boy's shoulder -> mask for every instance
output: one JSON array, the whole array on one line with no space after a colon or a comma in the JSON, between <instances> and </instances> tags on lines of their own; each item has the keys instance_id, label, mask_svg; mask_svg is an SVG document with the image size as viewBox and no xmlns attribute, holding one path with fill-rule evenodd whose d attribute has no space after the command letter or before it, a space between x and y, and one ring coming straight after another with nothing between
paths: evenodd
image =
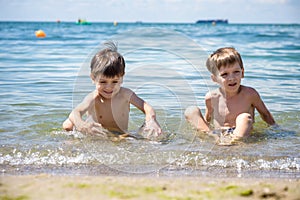
<instances>
[{"instance_id":1,"label":"boy's shoulder","mask_svg":"<svg viewBox=\"0 0 300 200\"><path fill-rule=\"evenodd\" d=\"M131 89L123 87L121 87L119 93L122 97L128 99L128 97L131 97L134 93Z\"/></svg>"},{"instance_id":2,"label":"boy's shoulder","mask_svg":"<svg viewBox=\"0 0 300 200\"><path fill-rule=\"evenodd\" d=\"M98 90L95 90L91 92L86 95L81 103L85 104L89 104L90 105L97 99L99 95L97 91Z\"/></svg>"},{"instance_id":3,"label":"boy's shoulder","mask_svg":"<svg viewBox=\"0 0 300 200\"><path fill-rule=\"evenodd\" d=\"M241 85L241 90L240 94L248 96L254 96L258 95L258 93L254 88L247 86ZM207 92L205 98L208 99L218 98L223 95L220 88L217 88L217 89Z\"/></svg>"},{"instance_id":4,"label":"boy's shoulder","mask_svg":"<svg viewBox=\"0 0 300 200\"><path fill-rule=\"evenodd\" d=\"M130 89L125 87L121 87L119 92L123 94L130 94L135 93Z\"/></svg>"},{"instance_id":5,"label":"boy's shoulder","mask_svg":"<svg viewBox=\"0 0 300 200\"><path fill-rule=\"evenodd\" d=\"M250 95L251 96L259 93L256 91L257 90L253 88L248 86L241 85L241 92L242 92L246 95Z\"/></svg>"},{"instance_id":6,"label":"boy's shoulder","mask_svg":"<svg viewBox=\"0 0 300 200\"><path fill-rule=\"evenodd\" d=\"M88 99L96 99L99 95L97 90L95 90L87 94L85 98Z\"/></svg>"},{"instance_id":7,"label":"boy's shoulder","mask_svg":"<svg viewBox=\"0 0 300 200\"><path fill-rule=\"evenodd\" d=\"M215 98L221 96L220 88L210 91L208 91L205 96L206 100L207 99Z\"/></svg>"}]
</instances>

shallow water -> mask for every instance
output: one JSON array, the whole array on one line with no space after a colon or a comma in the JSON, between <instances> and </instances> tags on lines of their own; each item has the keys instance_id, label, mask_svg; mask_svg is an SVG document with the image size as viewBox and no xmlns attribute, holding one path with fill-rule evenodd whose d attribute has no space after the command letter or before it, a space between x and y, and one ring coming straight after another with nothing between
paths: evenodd
<instances>
[{"instance_id":1,"label":"shallow water","mask_svg":"<svg viewBox=\"0 0 300 200\"><path fill-rule=\"evenodd\" d=\"M185 175L256 177L277 177L300 178L300 129L299 124L300 76L300 25L262 25L232 24L215 26L194 24L121 24L114 26L110 23L97 23L87 26L80 26L73 23L60 23L0 22L0 84L0 111L0 168L4 174L21 174L46 172L60 174L154 174L170 176ZM124 55L126 62L126 73L123 86L130 88L155 107L159 121L168 137L162 142L128 139L120 142L104 141L96 137L87 137L77 132L69 133L62 131L61 124L75 105L94 87L88 76L89 72L88 64L91 57L105 40L114 40L118 42L120 52ZM248 140L229 147L215 145L213 139L197 133L186 124L183 115L184 109L190 105L198 105L204 109L204 96L207 91L218 87L210 81L209 75L204 65L207 55L222 46L234 46L242 55L245 68L245 78L243 84L256 88L279 124L280 128L268 128L257 115L255 129ZM143 122L143 114L133 108L130 114L130 131L135 132ZM43 39L35 38L34 31L42 28L48 36Z\"/></svg>"}]
</instances>

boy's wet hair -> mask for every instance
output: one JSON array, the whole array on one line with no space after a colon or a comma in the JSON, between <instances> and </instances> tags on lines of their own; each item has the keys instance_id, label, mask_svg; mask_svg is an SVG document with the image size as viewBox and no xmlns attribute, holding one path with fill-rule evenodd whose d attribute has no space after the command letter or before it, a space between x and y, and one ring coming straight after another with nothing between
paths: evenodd
<instances>
[{"instance_id":1,"label":"boy's wet hair","mask_svg":"<svg viewBox=\"0 0 300 200\"><path fill-rule=\"evenodd\" d=\"M207 69L213 74L215 75L222 66L228 66L232 65L237 62L240 66L242 70L244 68L243 63L240 55L236 50L235 48L231 47L223 47L225 48L220 48L215 51L215 52L211 54L207 60L206 65Z\"/></svg>"},{"instance_id":2,"label":"boy's wet hair","mask_svg":"<svg viewBox=\"0 0 300 200\"><path fill-rule=\"evenodd\" d=\"M91 73L95 78L99 75L104 75L105 77L112 78L116 76L120 77L125 75L125 61L123 57L120 53L117 52L117 44L113 42L107 42L103 45L107 47L105 48L94 55L92 59L90 67L91 67Z\"/></svg>"}]
</instances>

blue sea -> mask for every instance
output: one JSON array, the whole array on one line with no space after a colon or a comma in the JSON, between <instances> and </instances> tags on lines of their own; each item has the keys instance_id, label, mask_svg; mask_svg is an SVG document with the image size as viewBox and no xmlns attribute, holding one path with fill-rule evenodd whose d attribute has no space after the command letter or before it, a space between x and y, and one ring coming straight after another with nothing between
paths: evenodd
<instances>
[{"instance_id":1,"label":"blue sea","mask_svg":"<svg viewBox=\"0 0 300 200\"><path fill-rule=\"evenodd\" d=\"M40 173L82 175L145 175L166 176L259 177L300 178L300 25L290 24L218 24L214 26L212 24L120 23L116 26L111 23L93 23L89 25L78 25L74 22L0 22L0 173L5 174L36 174ZM62 130L61 125L73 108L95 87L89 77L89 63L92 56L107 41L115 41L126 61L126 71L123 86L130 88L155 108L159 122L168 138L160 141L139 140L130 138L120 141L104 140L95 136L87 136L76 131L66 132ZM186 122L182 113L188 105L197 105L205 112L204 96L208 91L219 87L210 80L210 76L205 67L206 57L217 49L226 46L233 46L241 53L246 71L242 84L255 88L273 115L279 127L268 127L256 112L256 122L251 137L232 146L217 146L213 139L194 130ZM132 106L128 131L135 133L144 121L144 114ZM46 33L46 38L37 38L34 32L40 29Z\"/></svg>"}]
</instances>

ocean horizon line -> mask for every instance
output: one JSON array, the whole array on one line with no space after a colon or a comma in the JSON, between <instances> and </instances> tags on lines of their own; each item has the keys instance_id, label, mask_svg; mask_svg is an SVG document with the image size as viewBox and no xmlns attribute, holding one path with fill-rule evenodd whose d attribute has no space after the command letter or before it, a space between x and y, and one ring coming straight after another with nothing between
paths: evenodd
<instances>
[{"instance_id":1,"label":"ocean horizon line","mask_svg":"<svg viewBox=\"0 0 300 200\"><path fill-rule=\"evenodd\" d=\"M188 24L207 25L211 25L211 23L197 23L197 19L195 22L161 22L141 21L91 21L85 20L91 24L88 25L97 24L116 24L114 23L121 24L178 24ZM21 20L0 20L0 23L58 23L56 24L65 23L72 23L76 24L78 22L77 20L71 21L65 20L67 21L61 20L47 20L43 21ZM300 23L278 23L250 22L232 22L228 21L228 23L215 23L218 25L266 25L300 25Z\"/></svg>"}]
</instances>

